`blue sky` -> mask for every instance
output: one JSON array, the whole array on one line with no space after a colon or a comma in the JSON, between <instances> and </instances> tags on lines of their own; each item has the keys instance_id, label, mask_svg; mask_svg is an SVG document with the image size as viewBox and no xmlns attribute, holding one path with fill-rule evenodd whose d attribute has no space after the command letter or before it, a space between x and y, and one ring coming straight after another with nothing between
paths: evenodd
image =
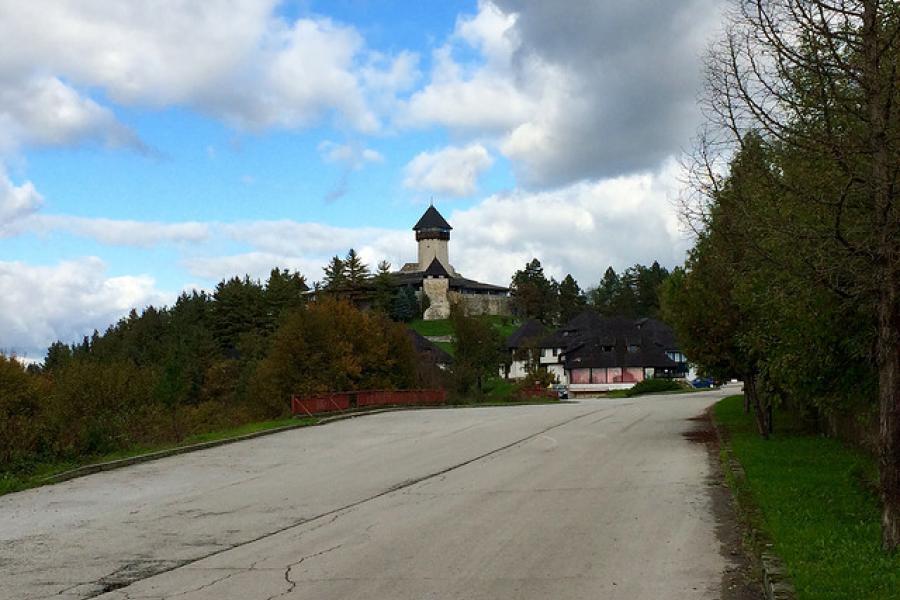
<instances>
[{"instance_id":1,"label":"blue sky","mask_svg":"<svg viewBox=\"0 0 900 600\"><path fill-rule=\"evenodd\" d=\"M716 27L719 1L588 2L570 5L512 0L419 3L352 0L317 2L238 0L131 2L103 8L103 3L0 0L0 34L7 43L0 61L0 350L38 357L55 338L70 341L105 326L133 307L170 302L181 289L212 288L220 278L245 274L261 278L274 266L297 269L314 282L328 258L354 246L371 265L384 258L398 266L415 256L411 227L431 198L454 226L450 261L467 276L501 284L534 256L558 279L571 272L585 288L597 282L608 264L620 269L636 262L680 263L689 244L672 206L680 192L678 160L699 124L700 57Z\"/></svg>"}]
</instances>

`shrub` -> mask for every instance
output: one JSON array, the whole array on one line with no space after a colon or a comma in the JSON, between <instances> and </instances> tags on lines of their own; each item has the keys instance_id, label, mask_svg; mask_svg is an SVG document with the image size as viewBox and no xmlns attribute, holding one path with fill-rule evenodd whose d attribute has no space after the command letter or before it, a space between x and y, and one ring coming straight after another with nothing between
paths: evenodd
<instances>
[{"instance_id":1,"label":"shrub","mask_svg":"<svg viewBox=\"0 0 900 600\"><path fill-rule=\"evenodd\" d=\"M626 396L631 397L642 394L655 392L678 391L684 390L685 386L681 383L677 381L668 379L645 379L626 391Z\"/></svg>"}]
</instances>

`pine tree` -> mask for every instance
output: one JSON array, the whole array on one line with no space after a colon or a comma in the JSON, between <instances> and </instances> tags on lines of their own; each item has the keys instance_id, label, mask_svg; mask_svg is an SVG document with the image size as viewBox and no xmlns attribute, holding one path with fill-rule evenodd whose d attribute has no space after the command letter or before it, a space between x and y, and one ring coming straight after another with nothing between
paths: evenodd
<instances>
[{"instance_id":1,"label":"pine tree","mask_svg":"<svg viewBox=\"0 0 900 600\"><path fill-rule=\"evenodd\" d=\"M548 324L554 322L556 317L556 291L554 283L545 277L540 261L536 258L526 265L524 269L516 272L513 276L511 286L512 301L517 313L524 318L534 318Z\"/></svg>"},{"instance_id":2,"label":"pine tree","mask_svg":"<svg viewBox=\"0 0 900 600\"><path fill-rule=\"evenodd\" d=\"M585 303L585 298L577 282L570 273L568 274L559 285L558 299L559 305L559 324L565 324L584 309Z\"/></svg>"},{"instance_id":3,"label":"pine tree","mask_svg":"<svg viewBox=\"0 0 900 600\"><path fill-rule=\"evenodd\" d=\"M344 268L344 275L349 286L356 287L364 284L371 275L368 265L365 264L353 248L351 248L343 262Z\"/></svg>"},{"instance_id":4,"label":"pine tree","mask_svg":"<svg viewBox=\"0 0 900 600\"><path fill-rule=\"evenodd\" d=\"M345 263L338 256L334 256L324 268L324 276L322 284L323 289L329 291L337 291L345 288L347 284L347 279L345 273Z\"/></svg>"},{"instance_id":5,"label":"pine tree","mask_svg":"<svg viewBox=\"0 0 900 600\"><path fill-rule=\"evenodd\" d=\"M374 294L373 305L374 309L381 312L386 315L390 315L393 298L393 279L390 270L391 266L389 262L385 261L381 261L378 265L378 270L374 278L374 286L375 290Z\"/></svg>"},{"instance_id":6,"label":"pine tree","mask_svg":"<svg viewBox=\"0 0 900 600\"><path fill-rule=\"evenodd\" d=\"M395 321L408 322L413 320L417 311L414 292L411 287L398 288L393 297L390 313L390 318Z\"/></svg>"}]
</instances>

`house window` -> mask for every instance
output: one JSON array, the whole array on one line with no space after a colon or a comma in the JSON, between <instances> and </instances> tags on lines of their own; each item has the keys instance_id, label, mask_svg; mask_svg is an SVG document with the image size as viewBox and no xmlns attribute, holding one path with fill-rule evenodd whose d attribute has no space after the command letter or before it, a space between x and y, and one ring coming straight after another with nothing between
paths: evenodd
<instances>
[{"instance_id":1,"label":"house window","mask_svg":"<svg viewBox=\"0 0 900 600\"><path fill-rule=\"evenodd\" d=\"M635 345L631 344L633 345L628 345L627 348L628 353L637 353L639 350L639 345Z\"/></svg>"},{"instance_id":2,"label":"house window","mask_svg":"<svg viewBox=\"0 0 900 600\"><path fill-rule=\"evenodd\" d=\"M552 354L554 357L558 355L558 350L557 348L553 348L552 350Z\"/></svg>"}]
</instances>

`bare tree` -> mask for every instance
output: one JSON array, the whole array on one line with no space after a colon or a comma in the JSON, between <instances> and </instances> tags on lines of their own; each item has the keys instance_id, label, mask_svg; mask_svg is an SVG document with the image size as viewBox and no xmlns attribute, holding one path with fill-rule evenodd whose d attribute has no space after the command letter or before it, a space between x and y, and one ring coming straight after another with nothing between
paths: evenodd
<instances>
[{"instance_id":1,"label":"bare tree","mask_svg":"<svg viewBox=\"0 0 900 600\"><path fill-rule=\"evenodd\" d=\"M777 171L772 183L805 209L802 218L774 208L758 225L813 253L804 275L847 299L872 305L877 339L874 354L879 374L879 458L884 548L892 550L900 548L900 209L897 202L900 189L900 6L891 0L735 0L724 37L709 53L704 107L709 121L690 177L699 195L714 198L723 172L719 162L741 147L749 132L757 132L774 153L800 159L802 176L785 177ZM703 205L694 205L693 217L704 219Z\"/></svg>"}]
</instances>

